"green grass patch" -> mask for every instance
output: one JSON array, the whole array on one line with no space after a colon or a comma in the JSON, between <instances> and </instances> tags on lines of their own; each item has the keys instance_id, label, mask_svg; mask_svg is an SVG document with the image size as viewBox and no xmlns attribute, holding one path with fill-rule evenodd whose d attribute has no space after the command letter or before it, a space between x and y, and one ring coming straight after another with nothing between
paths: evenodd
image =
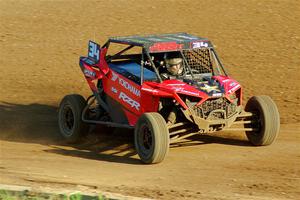
<instances>
[{"instance_id":1,"label":"green grass patch","mask_svg":"<svg viewBox=\"0 0 300 200\"><path fill-rule=\"evenodd\" d=\"M71 194L70 195L66 194L55 194L49 193L35 192L24 190L26 191L19 191L1 190L0 188L0 200L109 200L109 198L108 198L103 195L98 195L92 196L79 193Z\"/></svg>"}]
</instances>

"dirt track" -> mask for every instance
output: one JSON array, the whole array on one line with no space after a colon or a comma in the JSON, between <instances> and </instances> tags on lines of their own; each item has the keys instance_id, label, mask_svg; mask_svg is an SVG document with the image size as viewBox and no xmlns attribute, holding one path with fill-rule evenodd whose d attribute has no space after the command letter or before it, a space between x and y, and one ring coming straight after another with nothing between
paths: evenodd
<instances>
[{"instance_id":1,"label":"dirt track","mask_svg":"<svg viewBox=\"0 0 300 200\"><path fill-rule=\"evenodd\" d=\"M300 2L295 0L243 1L236 0L220 1L123 1L39 1L30 0L22 1L10 1L0 0L0 129L0 183L72 188L79 188L89 190L103 190L138 196L162 199L187 198L223 199L300 199L300 109L300 71L296 69L300 66L300 28L299 24L300 10ZM140 163L132 148L132 135L112 134L107 131L98 135L90 135L86 143L78 146L66 146L59 136L56 120L56 111L59 101L65 94L80 93L87 96L89 91L78 66L78 56L86 54L87 40L93 39L102 44L109 36L148 33L182 32L183 31L209 38L214 44L223 62L232 76L244 86L245 100L252 95L265 94L271 96L278 105L281 116L282 128L278 140L272 146L256 148L248 145L243 133L196 137L179 147L173 147L165 161L158 165L145 166Z\"/></svg>"}]
</instances>

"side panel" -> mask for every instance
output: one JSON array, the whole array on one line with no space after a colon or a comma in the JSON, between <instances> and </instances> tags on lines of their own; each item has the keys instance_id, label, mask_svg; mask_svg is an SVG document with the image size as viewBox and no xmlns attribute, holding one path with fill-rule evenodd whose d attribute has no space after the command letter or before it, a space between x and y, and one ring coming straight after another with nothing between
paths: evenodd
<instances>
[{"instance_id":1,"label":"side panel","mask_svg":"<svg viewBox=\"0 0 300 200\"><path fill-rule=\"evenodd\" d=\"M160 97L156 96L154 96L148 93L149 92L142 91L141 100L141 104L143 113L146 112L157 112L159 107L159 101Z\"/></svg>"},{"instance_id":2,"label":"side panel","mask_svg":"<svg viewBox=\"0 0 300 200\"><path fill-rule=\"evenodd\" d=\"M128 118L127 115L126 115L122 105L114 99L109 96L110 95L105 95L105 100L109 108L110 112L110 116L113 122L124 124L129 124Z\"/></svg>"},{"instance_id":3,"label":"side panel","mask_svg":"<svg viewBox=\"0 0 300 200\"><path fill-rule=\"evenodd\" d=\"M102 79L105 74L108 73L109 70L106 63L104 58L107 51L107 49L105 48L100 49L100 45L92 41L89 41L88 48L88 57L80 57L79 64L82 71L90 87L94 94L98 92L95 82L97 82L97 80Z\"/></svg>"},{"instance_id":4,"label":"side panel","mask_svg":"<svg viewBox=\"0 0 300 200\"><path fill-rule=\"evenodd\" d=\"M130 125L135 125L136 122L138 118L143 112L140 104L141 98L141 86L126 78L120 74L111 70L107 73L107 77L103 79L104 92L121 105L122 108L127 118Z\"/></svg>"},{"instance_id":5,"label":"side panel","mask_svg":"<svg viewBox=\"0 0 300 200\"><path fill-rule=\"evenodd\" d=\"M224 88L225 90L225 97L231 102L233 101L230 99L230 95L236 93L237 98L239 99L238 104L238 105L242 105L242 88L240 84L235 80L230 78L231 77L225 76L214 76L213 78L219 81Z\"/></svg>"},{"instance_id":6,"label":"side panel","mask_svg":"<svg viewBox=\"0 0 300 200\"><path fill-rule=\"evenodd\" d=\"M104 75L105 75L109 72L109 68L107 63L105 59L106 54L107 52L107 48L102 48L100 52L100 61L97 65Z\"/></svg>"},{"instance_id":7,"label":"side panel","mask_svg":"<svg viewBox=\"0 0 300 200\"><path fill-rule=\"evenodd\" d=\"M93 92L97 92L97 88L94 82L103 77L103 73L98 69L94 63L91 63L90 59L87 57L81 57L80 60L79 64L82 71L90 87Z\"/></svg>"}]
</instances>

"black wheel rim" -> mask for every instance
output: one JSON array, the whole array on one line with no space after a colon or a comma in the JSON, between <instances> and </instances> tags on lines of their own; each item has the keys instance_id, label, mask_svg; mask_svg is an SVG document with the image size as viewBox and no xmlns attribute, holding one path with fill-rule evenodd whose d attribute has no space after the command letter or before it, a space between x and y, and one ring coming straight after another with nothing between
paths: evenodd
<instances>
[{"instance_id":1,"label":"black wheel rim","mask_svg":"<svg viewBox=\"0 0 300 200\"><path fill-rule=\"evenodd\" d=\"M253 113L255 114L255 119L254 117L255 124L254 128L258 129L257 130L256 132L255 130L253 134L257 136L260 135L260 134L262 128L263 122L262 116L263 117L261 112L257 110L256 109Z\"/></svg>"},{"instance_id":2,"label":"black wheel rim","mask_svg":"<svg viewBox=\"0 0 300 200\"><path fill-rule=\"evenodd\" d=\"M147 127L149 126L144 125L142 128L143 142L143 147L144 145L145 149L150 150L152 146L152 134L149 128Z\"/></svg>"},{"instance_id":3,"label":"black wheel rim","mask_svg":"<svg viewBox=\"0 0 300 200\"><path fill-rule=\"evenodd\" d=\"M256 140L257 139L261 137L261 133L263 126L263 115L260 110L256 109L258 110L253 110L251 111L254 115L255 116L251 119L254 121L252 124L248 124L244 126L247 128L253 128L257 130L253 131L250 131L246 132L248 136Z\"/></svg>"},{"instance_id":4,"label":"black wheel rim","mask_svg":"<svg viewBox=\"0 0 300 200\"><path fill-rule=\"evenodd\" d=\"M150 157L153 151L153 134L150 129L147 125L148 124L143 124L140 130L139 143L139 145L142 155L147 158L148 157Z\"/></svg>"},{"instance_id":5,"label":"black wheel rim","mask_svg":"<svg viewBox=\"0 0 300 200\"><path fill-rule=\"evenodd\" d=\"M74 118L74 114L72 109L70 105L65 105L63 109L62 118L63 123L62 123L64 131L65 129L65 134L69 135L73 134L70 132L73 130L74 126L74 122L75 122Z\"/></svg>"}]
</instances>

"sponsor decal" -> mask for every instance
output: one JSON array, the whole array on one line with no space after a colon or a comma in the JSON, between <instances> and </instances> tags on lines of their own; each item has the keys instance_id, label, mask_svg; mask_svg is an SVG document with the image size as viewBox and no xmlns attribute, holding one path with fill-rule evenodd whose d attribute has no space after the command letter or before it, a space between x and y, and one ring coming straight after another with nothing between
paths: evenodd
<instances>
[{"instance_id":1,"label":"sponsor decal","mask_svg":"<svg viewBox=\"0 0 300 200\"><path fill-rule=\"evenodd\" d=\"M208 44L208 42L204 41L198 41L196 42L192 42L192 48L197 48L206 47L210 46Z\"/></svg>"},{"instance_id":2,"label":"sponsor decal","mask_svg":"<svg viewBox=\"0 0 300 200\"><path fill-rule=\"evenodd\" d=\"M143 88L142 90L151 92L156 93L158 93L158 90L154 89Z\"/></svg>"},{"instance_id":3,"label":"sponsor decal","mask_svg":"<svg viewBox=\"0 0 300 200\"><path fill-rule=\"evenodd\" d=\"M232 82L228 85L231 87L234 87L237 83L236 82Z\"/></svg>"},{"instance_id":4,"label":"sponsor decal","mask_svg":"<svg viewBox=\"0 0 300 200\"><path fill-rule=\"evenodd\" d=\"M176 37L187 39L191 40L198 39L197 37L192 36L180 35L176 35Z\"/></svg>"},{"instance_id":5,"label":"sponsor decal","mask_svg":"<svg viewBox=\"0 0 300 200\"><path fill-rule=\"evenodd\" d=\"M85 69L84 70L84 75L88 77L94 78L96 74L95 72Z\"/></svg>"},{"instance_id":6,"label":"sponsor decal","mask_svg":"<svg viewBox=\"0 0 300 200\"><path fill-rule=\"evenodd\" d=\"M222 93L215 93L211 95L214 97L221 97L222 95Z\"/></svg>"},{"instance_id":7,"label":"sponsor decal","mask_svg":"<svg viewBox=\"0 0 300 200\"><path fill-rule=\"evenodd\" d=\"M176 50L181 49L183 48L183 44L178 44L175 42L164 42L160 43L156 43L149 47L149 50L152 52L161 51Z\"/></svg>"},{"instance_id":8,"label":"sponsor decal","mask_svg":"<svg viewBox=\"0 0 300 200\"><path fill-rule=\"evenodd\" d=\"M111 79L112 81L116 81L118 77L118 75L116 73L112 72L112 78Z\"/></svg>"},{"instance_id":9,"label":"sponsor decal","mask_svg":"<svg viewBox=\"0 0 300 200\"><path fill-rule=\"evenodd\" d=\"M118 90L116 88L112 87L111 90L113 93L117 94L118 92Z\"/></svg>"},{"instance_id":10,"label":"sponsor decal","mask_svg":"<svg viewBox=\"0 0 300 200\"><path fill-rule=\"evenodd\" d=\"M238 89L240 86L238 83L237 85L229 90L228 93L231 93Z\"/></svg>"},{"instance_id":11,"label":"sponsor decal","mask_svg":"<svg viewBox=\"0 0 300 200\"><path fill-rule=\"evenodd\" d=\"M136 109L137 110L141 109L140 108L140 104L126 95L125 93L121 92L120 91L119 98L120 99L130 105L131 107Z\"/></svg>"},{"instance_id":12,"label":"sponsor decal","mask_svg":"<svg viewBox=\"0 0 300 200\"><path fill-rule=\"evenodd\" d=\"M183 86L187 84L184 83L177 83L173 84L166 84L169 86Z\"/></svg>"},{"instance_id":13,"label":"sponsor decal","mask_svg":"<svg viewBox=\"0 0 300 200\"><path fill-rule=\"evenodd\" d=\"M186 94L195 95L197 95L198 97L199 93L187 91L188 90L182 90L180 91Z\"/></svg>"},{"instance_id":14,"label":"sponsor decal","mask_svg":"<svg viewBox=\"0 0 300 200\"><path fill-rule=\"evenodd\" d=\"M196 92L192 92L180 87L178 88L172 88L175 89L176 92L181 92L187 94L194 95L198 95L200 94Z\"/></svg>"},{"instance_id":15,"label":"sponsor decal","mask_svg":"<svg viewBox=\"0 0 300 200\"><path fill-rule=\"evenodd\" d=\"M138 90L138 89L134 87L126 81L123 79L119 77L119 84L121 85L135 95L139 97L140 97L141 93L140 95L140 90Z\"/></svg>"},{"instance_id":16,"label":"sponsor decal","mask_svg":"<svg viewBox=\"0 0 300 200\"><path fill-rule=\"evenodd\" d=\"M180 39L180 37L178 38L177 36L173 37L169 36L164 36L165 39L168 39L173 41L174 40L184 42L182 41L186 41L184 39Z\"/></svg>"},{"instance_id":17,"label":"sponsor decal","mask_svg":"<svg viewBox=\"0 0 300 200\"><path fill-rule=\"evenodd\" d=\"M221 81L223 83L228 83L226 82L230 81L230 79L226 79Z\"/></svg>"},{"instance_id":18,"label":"sponsor decal","mask_svg":"<svg viewBox=\"0 0 300 200\"><path fill-rule=\"evenodd\" d=\"M139 90L133 86L128 82L122 78L117 75L116 73L112 72L112 76L111 80L113 81L117 81L118 78L118 83L129 91L135 95L139 97L141 96L141 94L140 90Z\"/></svg>"},{"instance_id":19,"label":"sponsor decal","mask_svg":"<svg viewBox=\"0 0 300 200\"><path fill-rule=\"evenodd\" d=\"M91 58L85 58L82 60L86 63L90 65L94 65L95 63L95 61L90 59Z\"/></svg>"},{"instance_id":20,"label":"sponsor decal","mask_svg":"<svg viewBox=\"0 0 300 200\"><path fill-rule=\"evenodd\" d=\"M200 87L200 89L206 91L208 93L210 93L212 91L221 92L219 88L217 87L219 86L212 86L205 84L203 85L205 86Z\"/></svg>"},{"instance_id":21,"label":"sponsor decal","mask_svg":"<svg viewBox=\"0 0 300 200\"><path fill-rule=\"evenodd\" d=\"M124 39L129 42L132 41L138 43L145 43L146 41L142 39L144 38L127 38L129 39Z\"/></svg>"}]
</instances>

